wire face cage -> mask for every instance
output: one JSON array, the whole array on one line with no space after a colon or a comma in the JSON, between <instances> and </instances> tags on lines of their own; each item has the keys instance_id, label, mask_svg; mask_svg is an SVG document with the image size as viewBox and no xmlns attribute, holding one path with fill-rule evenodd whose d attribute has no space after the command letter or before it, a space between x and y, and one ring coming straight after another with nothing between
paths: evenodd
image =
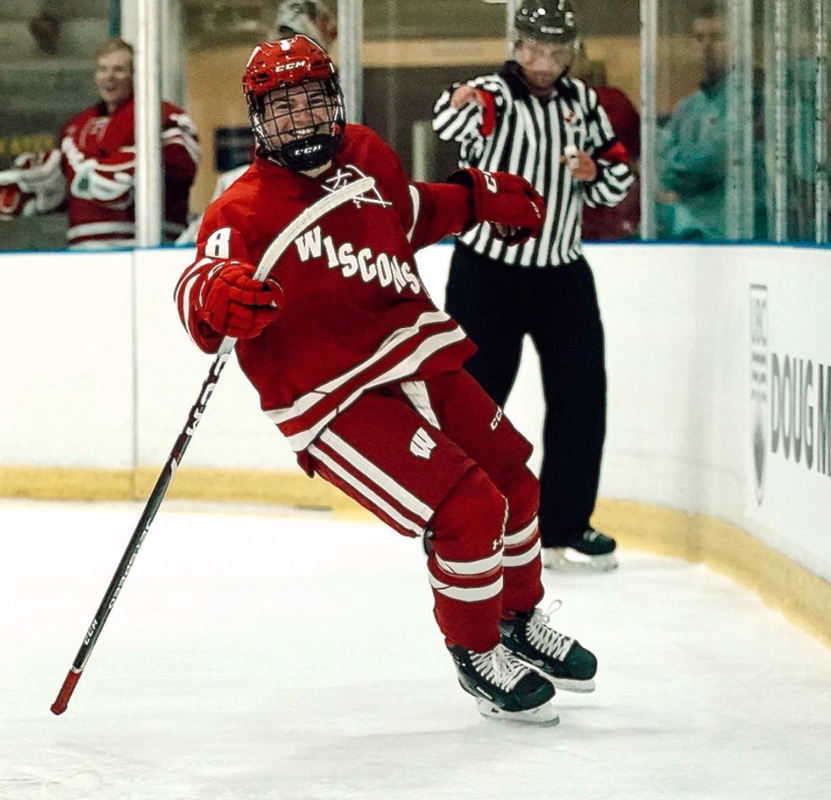
<instances>
[{"instance_id":1,"label":"wire face cage","mask_svg":"<svg viewBox=\"0 0 831 800\"><path fill-rule=\"evenodd\" d=\"M280 165L295 170L308 170L321 166L332 158L343 136L345 118L343 98L336 81L317 79L290 86L276 88L249 99L251 123L259 154Z\"/></svg>"}]
</instances>

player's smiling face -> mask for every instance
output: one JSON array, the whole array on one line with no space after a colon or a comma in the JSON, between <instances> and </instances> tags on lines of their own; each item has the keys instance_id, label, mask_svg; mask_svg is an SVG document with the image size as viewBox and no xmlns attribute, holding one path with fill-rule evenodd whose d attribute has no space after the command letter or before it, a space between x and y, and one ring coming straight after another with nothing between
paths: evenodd
<instances>
[{"instance_id":1,"label":"player's smiling face","mask_svg":"<svg viewBox=\"0 0 831 800\"><path fill-rule=\"evenodd\" d=\"M100 56L96 62L95 75L95 82L101 99L110 107L115 107L129 98L133 92L133 73L132 56L128 50L116 50Z\"/></svg>"},{"instance_id":2,"label":"player's smiling face","mask_svg":"<svg viewBox=\"0 0 831 800\"><path fill-rule=\"evenodd\" d=\"M264 135L283 141L303 139L317 133L331 133L331 127L327 105L328 96L322 81L312 81L282 89L274 89L265 99L265 112L262 127Z\"/></svg>"}]
</instances>

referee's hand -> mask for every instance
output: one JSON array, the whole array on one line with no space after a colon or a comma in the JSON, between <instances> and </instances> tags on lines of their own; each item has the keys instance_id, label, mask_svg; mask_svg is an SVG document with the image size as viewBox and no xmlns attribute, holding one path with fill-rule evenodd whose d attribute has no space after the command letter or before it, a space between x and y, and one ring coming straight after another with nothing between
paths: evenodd
<instances>
[{"instance_id":1,"label":"referee's hand","mask_svg":"<svg viewBox=\"0 0 831 800\"><path fill-rule=\"evenodd\" d=\"M584 151L578 151L570 158L563 154L560 158L560 163L569 165L569 167L575 180L590 182L596 179L598 172L597 163Z\"/></svg>"},{"instance_id":2,"label":"referee's hand","mask_svg":"<svg viewBox=\"0 0 831 800\"><path fill-rule=\"evenodd\" d=\"M484 107L485 103L482 92L474 87L466 84L455 89L451 96L450 105L455 110L470 102L473 102Z\"/></svg>"},{"instance_id":3,"label":"referee's hand","mask_svg":"<svg viewBox=\"0 0 831 800\"><path fill-rule=\"evenodd\" d=\"M482 119L480 131L483 137L488 137L494 132L496 125L496 102L494 96L488 92L466 84L456 88L451 96L450 105L454 111L469 103L474 103L482 108Z\"/></svg>"}]
</instances>

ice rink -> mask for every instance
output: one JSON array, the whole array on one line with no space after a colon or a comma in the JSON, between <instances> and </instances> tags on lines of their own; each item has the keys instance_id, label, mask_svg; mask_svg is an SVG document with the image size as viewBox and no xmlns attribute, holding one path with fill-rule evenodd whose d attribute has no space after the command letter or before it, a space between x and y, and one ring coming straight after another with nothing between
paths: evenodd
<instances>
[{"instance_id":1,"label":"ice rink","mask_svg":"<svg viewBox=\"0 0 831 800\"><path fill-rule=\"evenodd\" d=\"M483 719L456 683L454 669L431 616L432 601L420 546L366 519L338 520L322 512L164 503L66 712L57 718L49 710L142 510L142 504L41 503L9 500L0 502L0 793L3 800L319 800L462 799L656 800L663 799L829 800L831 792L831 652L745 590L699 565L623 551L621 569L609 575L544 576L549 597L564 601L552 625L576 636L599 656L598 689L593 695L557 694L561 725L544 729Z\"/></svg>"}]
</instances>

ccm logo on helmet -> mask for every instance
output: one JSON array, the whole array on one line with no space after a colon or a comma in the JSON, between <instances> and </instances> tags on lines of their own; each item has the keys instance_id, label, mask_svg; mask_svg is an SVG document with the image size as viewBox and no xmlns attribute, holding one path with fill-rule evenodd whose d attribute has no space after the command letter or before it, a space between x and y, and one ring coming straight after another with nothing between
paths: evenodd
<instances>
[{"instance_id":1,"label":"ccm logo on helmet","mask_svg":"<svg viewBox=\"0 0 831 800\"><path fill-rule=\"evenodd\" d=\"M306 65L306 61L300 60L301 61L290 62L280 65L276 65L273 69L274 73L276 74L298 68Z\"/></svg>"}]
</instances>

